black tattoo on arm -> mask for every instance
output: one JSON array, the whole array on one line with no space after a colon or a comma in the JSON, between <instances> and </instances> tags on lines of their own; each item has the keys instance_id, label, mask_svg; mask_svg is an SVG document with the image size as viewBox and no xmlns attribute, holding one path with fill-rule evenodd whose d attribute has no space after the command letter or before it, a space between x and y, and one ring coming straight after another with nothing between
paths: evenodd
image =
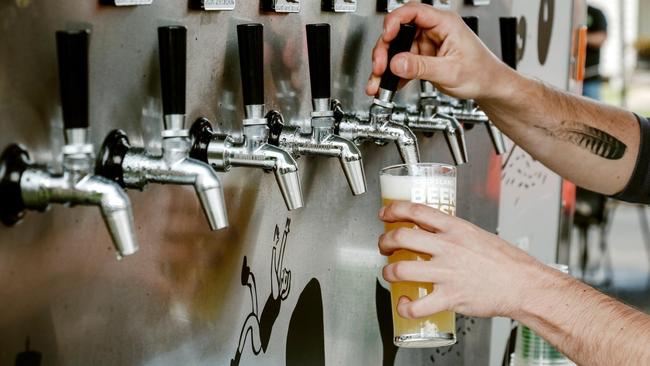
<instances>
[{"instance_id":1,"label":"black tattoo on arm","mask_svg":"<svg viewBox=\"0 0 650 366\"><path fill-rule=\"evenodd\" d=\"M562 121L559 126L549 127L536 125L535 127L542 130L550 136L575 145L589 151L594 154L603 158L611 160L618 160L622 158L626 152L627 146L615 137L599 129L592 127L580 122L568 121Z\"/></svg>"}]
</instances>

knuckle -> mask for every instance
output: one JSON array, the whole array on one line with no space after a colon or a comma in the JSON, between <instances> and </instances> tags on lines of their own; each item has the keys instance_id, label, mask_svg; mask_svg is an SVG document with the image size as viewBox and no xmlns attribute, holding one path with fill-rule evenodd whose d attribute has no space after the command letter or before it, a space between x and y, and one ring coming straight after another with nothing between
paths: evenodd
<instances>
[{"instance_id":1,"label":"knuckle","mask_svg":"<svg viewBox=\"0 0 650 366\"><path fill-rule=\"evenodd\" d=\"M424 216L426 210L422 205L414 204L410 206L409 211L409 215L413 218L420 218Z\"/></svg>"},{"instance_id":2,"label":"knuckle","mask_svg":"<svg viewBox=\"0 0 650 366\"><path fill-rule=\"evenodd\" d=\"M419 80L420 79L424 77L428 74L428 65L424 57L418 57L416 63L416 76Z\"/></svg>"},{"instance_id":3,"label":"knuckle","mask_svg":"<svg viewBox=\"0 0 650 366\"><path fill-rule=\"evenodd\" d=\"M409 229L405 228L401 228L395 229L392 236L393 236L394 241L401 244L405 243L409 235Z\"/></svg>"},{"instance_id":4,"label":"knuckle","mask_svg":"<svg viewBox=\"0 0 650 366\"><path fill-rule=\"evenodd\" d=\"M408 272L408 267L406 263L402 262L397 262L392 265L392 273L395 279L403 279L407 276Z\"/></svg>"}]
</instances>

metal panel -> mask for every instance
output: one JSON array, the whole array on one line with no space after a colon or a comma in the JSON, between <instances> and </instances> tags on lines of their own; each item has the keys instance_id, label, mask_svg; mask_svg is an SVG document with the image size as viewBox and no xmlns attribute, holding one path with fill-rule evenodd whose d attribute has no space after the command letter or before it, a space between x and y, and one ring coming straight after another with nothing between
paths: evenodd
<instances>
[{"instance_id":1,"label":"metal panel","mask_svg":"<svg viewBox=\"0 0 650 366\"><path fill-rule=\"evenodd\" d=\"M152 185L143 192L130 191L141 245L140 253L116 262L110 240L96 209L55 207L45 214L29 213L21 226L0 229L0 295L4 305L0 318L0 364L10 364L25 348L25 338L29 338L31 352L39 352L45 365L286 365L385 365L398 364L487 365L490 325L488 320L460 319L460 343L452 348L418 351L383 347L378 314L386 312L386 293L378 279L384 260L376 251L376 240L383 227L376 217L379 203L377 170L400 161L395 147L363 146L369 190L365 196L352 198L337 161L301 157L299 162L307 207L288 214L271 175L239 168L221 176L225 184L231 228L213 233L209 231L193 192L188 188ZM267 106L284 111L286 119L308 117L310 102L304 24L316 22L332 23L333 93L349 108L365 108L371 101L362 91L370 68L370 52L381 30L382 14L376 14L374 1L359 2L356 13L323 13L317 0L302 0L300 14L260 13L257 1L238 1L235 11L211 12L189 10L186 1L158 0L147 6L121 7L102 6L96 1L65 0L51 1L0 1L0 129L0 147L16 141L26 144L35 160L57 164L62 144L54 39L54 31L86 24L92 28L90 70L92 140L98 146L112 128L126 129L134 145L143 144L153 151L160 148L161 121L156 26L179 23L188 27L188 103L189 122L202 115L216 121L223 132L240 129L242 116L235 24L254 20L265 25ZM467 133L471 163L459 170L459 215L491 231L496 231L500 183L500 164L483 129L474 128ZM498 51L497 17L506 12L509 0L470 10L481 15L482 36L491 48ZM420 137L423 161L451 161L443 136ZM400 98L412 102L416 95L412 86ZM454 3L455 10L471 11Z\"/></svg>"}]
</instances>

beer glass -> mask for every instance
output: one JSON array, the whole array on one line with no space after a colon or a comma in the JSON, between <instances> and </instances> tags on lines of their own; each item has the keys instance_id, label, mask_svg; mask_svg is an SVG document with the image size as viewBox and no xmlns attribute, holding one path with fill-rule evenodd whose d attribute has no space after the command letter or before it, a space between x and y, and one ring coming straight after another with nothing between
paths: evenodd
<instances>
[{"instance_id":1,"label":"beer glass","mask_svg":"<svg viewBox=\"0 0 650 366\"><path fill-rule=\"evenodd\" d=\"M456 168L452 166L432 163L400 165L385 168L380 171L380 181L382 200L384 207L394 201L403 201L424 204L455 216L456 212ZM432 293L436 284L429 283L402 282L391 284L391 291L394 337L394 344L399 347L416 348L441 347L456 344L455 312L445 311L421 319L404 319L397 312L397 305L400 298L405 296L412 300L416 300ZM394 263L400 261L430 261L430 256L405 250L398 250L389 257L389 263ZM401 227L414 228L416 224L405 222L385 224L385 233Z\"/></svg>"}]
</instances>

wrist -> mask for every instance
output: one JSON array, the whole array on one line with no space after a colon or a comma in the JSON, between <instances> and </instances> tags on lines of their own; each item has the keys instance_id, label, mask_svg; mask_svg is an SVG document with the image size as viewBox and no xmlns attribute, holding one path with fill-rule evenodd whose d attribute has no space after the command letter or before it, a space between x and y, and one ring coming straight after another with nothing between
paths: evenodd
<instances>
[{"instance_id":1,"label":"wrist","mask_svg":"<svg viewBox=\"0 0 650 366\"><path fill-rule=\"evenodd\" d=\"M542 325L558 327L564 322L562 314L562 310L558 305L558 299L563 299L567 304L572 303L571 298L581 284L576 280L570 276L540 263L537 263L537 268L531 268L523 278L523 287L520 291L519 302L510 317L533 328Z\"/></svg>"},{"instance_id":2,"label":"wrist","mask_svg":"<svg viewBox=\"0 0 650 366\"><path fill-rule=\"evenodd\" d=\"M505 103L511 105L525 94L529 94L531 90L531 80L504 64L500 62L495 71L485 74L489 76L485 81L485 86L482 93L476 100L480 105L491 104L501 104Z\"/></svg>"}]
</instances>

